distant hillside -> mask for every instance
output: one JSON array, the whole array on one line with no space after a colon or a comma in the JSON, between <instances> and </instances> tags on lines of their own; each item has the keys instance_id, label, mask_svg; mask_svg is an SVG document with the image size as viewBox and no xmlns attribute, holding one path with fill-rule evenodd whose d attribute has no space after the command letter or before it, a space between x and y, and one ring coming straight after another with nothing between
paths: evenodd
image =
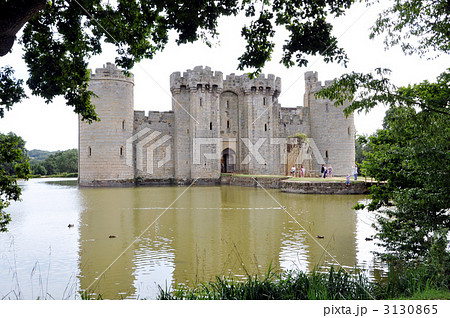
<instances>
[{"instance_id":1,"label":"distant hillside","mask_svg":"<svg viewBox=\"0 0 450 318\"><path fill-rule=\"evenodd\" d=\"M33 175L46 175L73 174L78 172L78 153L77 149L71 149L63 151L51 151L39 150L35 149L28 152L30 160L31 170Z\"/></svg>"},{"instance_id":2,"label":"distant hillside","mask_svg":"<svg viewBox=\"0 0 450 318\"><path fill-rule=\"evenodd\" d=\"M43 150L33 149L34 150L30 150L28 153L30 160L31 163L37 163L43 161L48 158L51 154L55 153L57 151L51 152L53 151L47 151Z\"/></svg>"}]
</instances>

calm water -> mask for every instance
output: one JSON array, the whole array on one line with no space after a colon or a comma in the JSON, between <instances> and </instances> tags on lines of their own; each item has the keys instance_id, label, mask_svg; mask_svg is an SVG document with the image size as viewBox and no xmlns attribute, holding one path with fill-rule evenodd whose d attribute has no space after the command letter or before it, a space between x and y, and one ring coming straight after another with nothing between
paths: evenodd
<instances>
[{"instance_id":1,"label":"calm water","mask_svg":"<svg viewBox=\"0 0 450 318\"><path fill-rule=\"evenodd\" d=\"M245 278L246 274L265 273L269 267L285 270L295 268L310 271L317 264L338 264L351 269L357 266L368 270L368 274L375 279L383 274L383 266L376 261L371 253L375 248L374 242L364 240L374 232L370 226L373 220L368 212L354 212L351 207L366 196L344 196L288 194L273 190L229 186L215 187L199 187L78 188L75 180L40 179L23 182L23 201L12 204L9 209L13 220L7 233L0 233L0 299L34 299L38 298L79 299L78 291L88 289L110 299L131 298L154 298L160 285L164 288L174 283L187 284L213 279L217 275ZM319 234L325 239L315 239ZM68 228L68 224L74 224L74 228Z\"/></svg>"}]
</instances>

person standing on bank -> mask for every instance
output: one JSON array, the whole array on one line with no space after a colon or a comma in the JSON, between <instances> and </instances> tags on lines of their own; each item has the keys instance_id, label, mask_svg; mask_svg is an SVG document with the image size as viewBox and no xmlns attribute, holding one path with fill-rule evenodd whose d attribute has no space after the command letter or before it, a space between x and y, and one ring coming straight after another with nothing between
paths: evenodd
<instances>
[{"instance_id":1,"label":"person standing on bank","mask_svg":"<svg viewBox=\"0 0 450 318\"><path fill-rule=\"evenodd\" d=\"M357 180L358 170L356 163L354 167L353 165L353 172L355 182Z\"/></svg>"}]
</instances>

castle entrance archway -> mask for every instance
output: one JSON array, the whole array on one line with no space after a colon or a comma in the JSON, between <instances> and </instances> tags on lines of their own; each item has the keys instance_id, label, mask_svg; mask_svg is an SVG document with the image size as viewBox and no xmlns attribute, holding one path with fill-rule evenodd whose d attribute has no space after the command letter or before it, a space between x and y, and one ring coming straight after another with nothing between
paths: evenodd
<instances>
[{"instance_id":1,"label":"castle entrance archway","mask_svg":"<svg viewBox=\"0 0 450 318\"><path fill-rule=\"evenodd\" d=\"M221 172L223 173L227 173L234 172L235 170L235 164L236 156L235 151L229 148L227 148L222 151L221 158Z\"/></svg>"}]
</instances>

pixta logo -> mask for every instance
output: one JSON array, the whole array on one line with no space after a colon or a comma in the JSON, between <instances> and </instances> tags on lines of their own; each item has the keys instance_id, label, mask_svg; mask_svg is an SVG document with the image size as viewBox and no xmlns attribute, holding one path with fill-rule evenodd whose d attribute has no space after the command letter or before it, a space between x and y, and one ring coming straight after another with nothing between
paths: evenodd
<instances>
[{"instance_id":1,"label":"pixta logo","mask_svg":"<svg viewBox=\"0 0 450 318\"><path fill-rule=\"evenodd\" d=\"M258 138L254 143L248 138L241 138L240 141L245 147L247 149L245 157L241 160L241 164L249 164L253 159L260 165L268 164L267 163L271 158L265 158L263 154L271 153L276 146L279 145L280 164L288 164L287 147L290 138ZM234 138L193 138L193 164L201 164L203 156L207 160L220 160L224 149L224 140L228 144L233 144L237 145L236 148L239 146L238 139ZM295 159L309 157L313 154L319 164L324 164L325 162L317 146L312 138L308 138L307 146L302 148L301 152L298 152ZM264 147L272 147L264 150L263 152Z\"/></svg>"},{"instance_id":2,"label":"pixta logo","mask_svg":"<svg viewBox=\"0 0 450 318\"><path fill-rule=\"evenodd\" d=\"M240 164L246 165L255 160L257 164L264 165L274 158L265 158L264 154L269 154L273 155L273 151L278 147L280 157L279 164L288 164L288 150L289 138L259 138L253 141L248 138L242 138L238 140L237 138L192 138L192 159L191 163L196 166L209 161L217 161L222 159L222 153L226 145L234 144L235 148L246 149L245 153L241 158ZM137 170L150 174L154 174L154 168L161 168L166 164L172 160L172 136L148 128L144 128L135 134L126 141L126 165L133 167L134 165L133 157L135 160L135 165ZM325 163L313 139L309 137L306 147L302 147L301 152L295 153L296 158L304 158L313 155L319 164Z\"/></svg>"},{"instance_id":3,"label":"pixta logo","mask_svg":"<svg viewBox=\"0 0 450 318\"><path fill-rule=\"evenodd\" d=\"M155 160L154 156L157 149L163 146L165 147L164 152L164 156L156 162L156 165L159 169L171 160L171 144L169 143L165 145L172 137L168 135L162 135L162 133L158 131L152 131L148 128L144 128L135 134L126 141L126 165L133 167L133 144L135 144L136 154L136 167L138 170L152 174L154 173Z\"/></svg>"}]
</instances>

